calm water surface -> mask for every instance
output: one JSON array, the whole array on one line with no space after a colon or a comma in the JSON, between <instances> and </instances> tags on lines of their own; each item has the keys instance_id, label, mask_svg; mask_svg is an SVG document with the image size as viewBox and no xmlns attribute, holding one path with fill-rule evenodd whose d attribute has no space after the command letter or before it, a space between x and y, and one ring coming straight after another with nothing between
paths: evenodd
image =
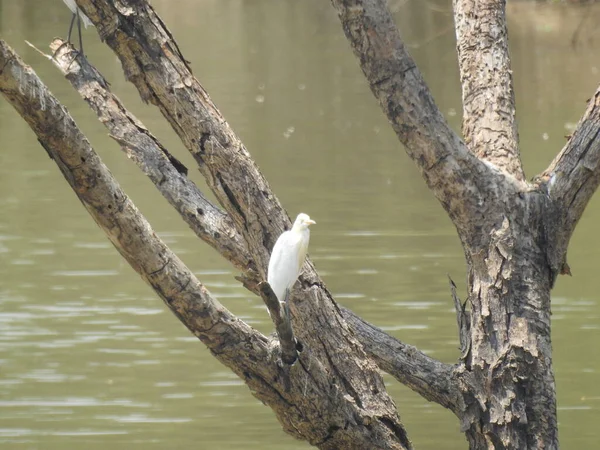
<instances>
[{"instance_id":1,"label":"calm water surface","mask_svg":"<svg viewBox=\"0 0 600 450\"><path fill-rule=\"evenodd\" d=\"M116 253L76 199L31 132L9 106L0 99L0 447L4 449L133 449L198 448L297 449L309 447L283 434L270 409L254 399L243 384L210 356ZM448 273L462 286L465 271L461 248L452 226L396 140L368 90L328 1L154 0L154 4L175 35L197 75L250 150L291 216L304 210L319 222L313 231L310 254L336 298L388 332L448 363L458 358L456 328L447 282ZM600 35L594 27L600 17L600 9L568 9L512 1L508 7L522 152L529 177L544 168L563 144L600 80ZM261 302L239 286L228 263L191 234L134 165L130 163L57 71L24 43L25 38L43 49L54 35L65 35L70 15L60 0L0 0L0 36L13 45L68 107L108 165L163 238L227 307L265 334L272 329ZM562 448L596 448L600 435L599 340L600 242L597 238L600 202L596 197L578 227L568 258L575 277L560 279L553 298L553 332ZM449 121L459 130L461 106L449 1L390 1L404 37ZM388 385L417 449L461 449L467 447L452 414L418 397L387 376ZM85 31L86 54L99 67L125 102L174 154L195 166L153 107L143 105L123 76L116 58L98 39L93 29Z\"/></svg>"}]
</instances>

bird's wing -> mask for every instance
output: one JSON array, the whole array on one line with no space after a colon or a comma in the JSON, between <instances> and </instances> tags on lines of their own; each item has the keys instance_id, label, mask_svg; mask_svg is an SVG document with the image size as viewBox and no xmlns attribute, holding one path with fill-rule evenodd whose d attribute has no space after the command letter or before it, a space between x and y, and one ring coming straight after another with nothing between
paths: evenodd
<instances>
[{"instance_id":1,"label":"bird's wing","mask_svg":"<svg viewBox=\"0 0 600 450\"><path fill-rule=\"evenodd\" d=\"M271 254L268 269L267 279L277 297L280 301L284 301L285 294L285 290L291 288L299 275L298 259L297 254L299 250L297 234L290 231L285 231L278 239Z\"/></svg>"},{"instance_id":2,"label":"bird's wing","mask_svg":"<svg viewBox=\"0 0 600 450\"><path fill-rule=\"evenodd\" d=\"M86 28L91 25L92 26L94 25L91 21L78 7L75 1L76 0L63 0L63 1L73 14L76 14L77 10L79 9L79 14L79 15L84 24Z\"/></svg>"},{"instance_id":3,"label":"bird's wing","mask_svg":"<svg viewBox=\"0 0 600 450\"><path fill-rule=\"evenodd\" d=\"M300 274L300 272L305 261L306 256L308 248L310 236L310 231L306 230L299 235L298 249L299 247L298 256L298 277Z\"/></svg>"}]
</instances>

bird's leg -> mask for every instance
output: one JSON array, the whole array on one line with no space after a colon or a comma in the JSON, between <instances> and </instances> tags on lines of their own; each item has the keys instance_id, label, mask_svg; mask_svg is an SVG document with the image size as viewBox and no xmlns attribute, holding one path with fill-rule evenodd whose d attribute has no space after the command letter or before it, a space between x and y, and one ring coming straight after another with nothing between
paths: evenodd
<instances>
[{"instance_id":1,"label":"bird's leg","mask_svg":"<svg viewBox=\"0 0 600 450\"><path fill-rule=\"evenodd\" d=\"M71 37L72 31L74 24L74 22L76 18L76 15L75 12L72 16L68 33L67 42L71 42Z\"/></svg>"},{"instance_id":2,"label":"bird's leg","mask_svg":"<svg viewBox=\"0 0 600 450\"><path fill-rule=\"evenodd\" d=\"M83 49L82 37L81 26L81 20L79 10L78 8L76 11L77 17L77 23L79 39L80 49L81 54L85 57Z\"/></svg>"},{"instance_id":3,"label":"bird's leg","mask_svg":"<svg viewBox=\"0 0 600 450\"><path fill-rule=\"evenodd\" d=\"M62 43L54 52L52 55L53 59L55 56L62 47L67 43L71 43L71 39L72 31L76 17L76 16L75 12L72 16L71 22L69 28L68 34L67 41Z\"/></svg>"}]
</instances>

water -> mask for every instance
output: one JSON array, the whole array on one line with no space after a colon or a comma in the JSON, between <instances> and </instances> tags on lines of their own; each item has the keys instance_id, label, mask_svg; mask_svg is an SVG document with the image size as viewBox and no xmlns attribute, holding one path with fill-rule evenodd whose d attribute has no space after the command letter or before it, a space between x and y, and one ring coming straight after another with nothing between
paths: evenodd
<instances>
[{"instance_id":1,"label":"water","mask_svg":"<svg viewBox=\"0 0 600 450\"><path fill-rule=\"evenodd\" d=\"M464 293L464 262L456 233L397 141L370 94L328 1L153 1L173 32L197 75L245 143L292 217L304 210L319 223L312 231L310 254L336 299L393 335L451 364L458 358L458 340L446 274L450 274ZM88 216L26 126L5 101L0 101L0 445L2 449L86 449L186 448L301 449L309 446L284 434L273 415L179 323L114 250ZM570 8L510 2L509 19L523 160L529 177L547 165L581 115L600 78L598 8ZM0 35L16 48L68 107L111 169L162 237L229 309L266 334L272 329L261 302L239 286L228 263L196 239L113 142L57 71L24 43L25 38L43 49L54 35L65 35L70 15L60 0L0 0ZM594 448L598 440L600 351L594 343L600 340L597 222L600 218L600 200L594 199L572 240L569 258L574 278L562 277L553 295L553 328L561 442L564 448ZM448 1L415 2L391 1L402 33L443 111L456 129L460 128L460 95L450 9ZM424 400L385 376L413 442L420 449L463 449L466 445L453 414ZM193 168L193 162L154 109L142 103L123 77L117 60L89 28L84 34L86 53L101 69L117 93L171 151Z\"/></svg>"}]
</instances>

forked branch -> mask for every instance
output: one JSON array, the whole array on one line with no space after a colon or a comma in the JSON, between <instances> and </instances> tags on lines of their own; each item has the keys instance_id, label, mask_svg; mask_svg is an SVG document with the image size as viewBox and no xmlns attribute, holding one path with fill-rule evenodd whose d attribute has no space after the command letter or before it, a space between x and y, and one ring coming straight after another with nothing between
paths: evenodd
<instances>
[{"instance_id":1,"label":"forked branch","mask_svg":"<svg viewBox=\"0 0 600 450\"><path fill-rule=\"evenodd\" d=\"M463 393L459 387L459 371L455 371L456 367L441 362L426 355L417 349L394 338L375 326L365 321L348 309L342 308L344 318L353 328L359 340L367 352L375 361L381 369L428 400L435 402L453 411L460 419L464 413ZM462 388L468 391L472 391L472 387Z\"/></svg>"},{"instance_id":2,"label":"forked branch","mask_svg":"<svg viewBox=\"0 0 600 450\"><path fill-rule=\"evenodd\" d=\"M346 35L374 94L409 156L418 166L429 187L447 211L463 237L474 234L472 219L480 214L484 198L493 196L499 186L505 184L504 176L481 161L470 152L453 130L449 127L434 101L428 87L414 61L407 51L387 5L387 0L331 0L337 11Z\"/></svg>"},{"instance_id":3,"label":"forked branch","mask_svg":"<svg viewBox=\"0 0 600 450\"><path fill-rule=\"evenodd\" d=\"M121 60L127 79L135 85L143 99L156 105L192 154L213 193L232 219L239 233L244 237L260 277L264 279L270 251L277 237L291 223L248 152L192 73L168 30L147 1L128 2L123 0L76 0L78 4L96 26L102 38ZM326 382L340 394L330 395L325 406L332 414L329 424L323 417L317 419L326 427L338 422L338 415L369 418L354 427L334 426L335 433L327 438L329 446L372 438L397 448L410 446L394 405L385 389L377 367L367 356L351 331L344 322L338 309L312 266L308 263L291 298L290 307L294 333L304 349L322 364L333 379ZM308 421L309 426L315 427L314 421ZM279 415L280 421L289 421Z\"/></svg>"},{"instance_id":4,"label":"forked branch","mask_svg":"<svg viewBox=\"0 0 600 450\"><path fill-rule=\"evenodd\" d=\"M248 370L255 371L258 365L254 362L269 358L269 340L233 315L210 295L208 291L182 262L156 235L146 220L127 196L81 132L68 112L50 92L33 71L0 39L0 92L25 120L36 134L40 142L54 161L84 206L123 257L157 293L177 317L201 340L210 348L220 361L238 373Z\"/></svg>"},{"instance_id":5,"label":"forked branch","mask_svg":"<svg viewBox=\"0 0 600 450\"><path fill-rule=\"evenodd\" d=\"M278 359L277 341L266 337L233 315L216 300L187 268L155 234L148 223L126 195L101 161L64 107L53 97L35 74L4 42L0 40L0 92L34 130L40 142L55 162L80 200L120 253L156 292L182 323L206 345L214 356L245 381L254 395L274 410L286 430L291 434L314 444L339 448L335 443L348 442L363 437L366 442L373 442L380 448L409 449L410 444L396 420L393 408L376 410L380 416L369 415L371 422L355 424L348 432L332 426L332 423L343 423L343 419L362 412L336 385L332 385L331 373L308 348L300 355L298 364L282 367ZM360 429L365 430L366 436L361 436Z\"/></svg>"}]
</instances>

